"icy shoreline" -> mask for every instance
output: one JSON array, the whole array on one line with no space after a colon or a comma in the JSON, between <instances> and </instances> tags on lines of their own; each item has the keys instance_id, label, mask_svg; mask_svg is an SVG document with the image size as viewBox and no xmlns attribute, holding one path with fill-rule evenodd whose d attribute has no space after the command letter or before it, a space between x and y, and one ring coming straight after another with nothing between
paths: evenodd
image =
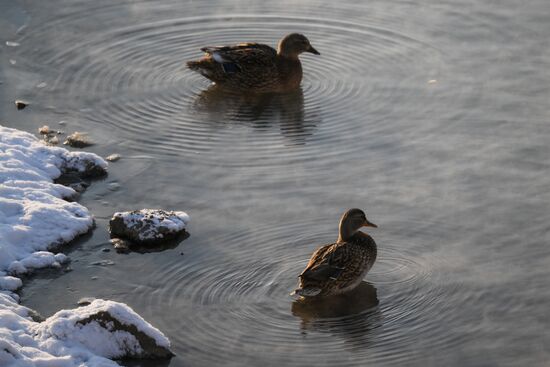
<instances>
[{"instance_id":1,"label":"icy shoreline","mask_svg":"<svg viewBox=\"0 0 550 367\"><path fill-rule=\"evenodd\" d=\"M71 152L63 148L47 146L30 133L0 126L0 366L33 366L38 363L45 366L116 366L116 363L106 358L169 356L169 341L163 334L145 321L125 304L110 301L98 300L87 306L71 310L62 310L44 321L39 322L32 319L32 311L18 304L18 297L15 291L22 286L20 275L41 267L56 266L68 261L67 256L61 253L55 254L47 250L69 242L76 237L89 231L94 225L93 216L83 205L65 200L74 198L79 194L69 187L54 183L55 179L68 172L76 172L82 175L100 175L106 172L107 162L95 154L83 152Z\"/></svg>"}]
</instances>

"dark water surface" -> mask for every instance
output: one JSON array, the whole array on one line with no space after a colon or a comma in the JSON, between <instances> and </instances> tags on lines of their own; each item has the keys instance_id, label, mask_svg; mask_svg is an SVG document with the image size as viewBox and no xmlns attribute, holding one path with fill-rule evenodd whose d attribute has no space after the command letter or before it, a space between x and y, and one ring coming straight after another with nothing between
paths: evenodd
<instances>
[{"instance_id":1,"label":"dark water surface","mask_svg":"<svg viewBox=\"0 0 550 367\"><path fill-rule=\"evenodd\" d=\"M79 200L97 216L97 230L70 248L72 273L44 272L28 282L22 293L23 303L48 315L88 295L125 302L171 338L175 355L169 366L257 365L270 366L387 366L391 365L476 366L548 366L550 358L550 246L550 6L548 1L309 1L256 2L240 1L100 1L1 1L0 118L4 124L34 132L42 124L68 131L85 131L97 144L89 149L104 156L117 152L124 158L111 164L109 178L92 186ZM200 57L200 46L255 40L273 44L291 30L305 33L322 56L303 55L304 77L301 90L288 95L248 98L222 95L200 76L184 69L184 61ZM348 207L361 207L379 228L371 232L379 246L379 257L367 280L353 296L331 305L297 304L288 296L313 249L336 238L339 215ZM185 210L191 215L190 236L176 248L151 254L101 252L108 244L107 220L114 211L144 207ZM29 108L16 112L13 99L28 99Z\"/></svg>"}]
</instances>

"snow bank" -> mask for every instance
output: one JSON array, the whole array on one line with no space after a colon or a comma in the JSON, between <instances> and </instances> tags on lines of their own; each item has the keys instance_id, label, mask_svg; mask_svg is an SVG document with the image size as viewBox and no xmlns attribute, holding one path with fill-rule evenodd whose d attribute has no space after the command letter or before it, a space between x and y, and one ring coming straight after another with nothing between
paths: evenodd
<instances>
[{"instance_id":1,"label":"snow bank","mask_svg":"<svg viewBox=\"0 0 550 367\"><path fill-rule=\"evenodd\" d=\"M21 282L6 274L15 275L22 274L34 268L57 266L67 260L63 254L55 255L45 250L55 245L67 243L79 235L87 232L93 225L93 218L86 208L75 202L69 202L64 199L76 197L77 193L73 189L52 182L64 172L78 172L84 176L99 175L106 172L107 163L95 154L83 152L71 152L63 148L47 146L31 134L17 130L0 126L0 289L12 291L21 286Z\"/></svg>"},{"instance_id":2,"label":"snow bank","mask_svg":"<svg viewBox=\"0 0 550 367\"><path fill-rule=\"evenodd\" d=\"M72 310L62 310L40 323L32 320L32 310L19 305L10 297L0 293L0 366L32 366L72 367L81 366L97 367L118 366L115 362L108 359L126 356L143 357L150 357L152 352L163 351L167 356L171 355L168 349L170 344L167 338L158 330L149 324L126 305L112 301L94 300L90 305ZM103 322L96 315L109 316L108 322ZM153 344L156 349L152 349Z\"/></svg>"}]
</instances>

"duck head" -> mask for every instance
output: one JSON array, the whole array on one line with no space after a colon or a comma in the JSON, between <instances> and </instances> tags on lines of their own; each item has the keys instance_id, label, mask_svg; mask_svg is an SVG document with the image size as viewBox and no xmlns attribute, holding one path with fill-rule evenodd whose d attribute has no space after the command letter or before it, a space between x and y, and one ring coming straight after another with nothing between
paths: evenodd
<instances>
[{"instance_id":1,"label":"duck head","mask_svg":"<svg viewBox=\"0 0 550 367\"><path fill-rule=\"evenodd\" d=\"M309 41L304 35L297 33L293 33L286 36L279 41L278 48L278 54L286 57L297 58L300 54L304 52L309 52L317 55L321 54L311 45Z\"/></svg>"},{"instance_id":2,"label":"duck head","mask_svg":"<svg viewBox=\"0 0 550 367\"><path fill-rule=\"evenodd\" d=\"M338 242L345 241L349 240L361 227L370 227L377 228L377 225L373 223L368 221L365 214L362 210L355 208L348 210L341 218L339 226L339 235Z\"/></svg>"}]
</instances>

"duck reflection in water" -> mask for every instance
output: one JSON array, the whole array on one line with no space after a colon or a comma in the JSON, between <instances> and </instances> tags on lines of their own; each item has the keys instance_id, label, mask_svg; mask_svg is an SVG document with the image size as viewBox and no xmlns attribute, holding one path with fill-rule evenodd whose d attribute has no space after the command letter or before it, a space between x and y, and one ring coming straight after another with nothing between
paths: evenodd
<instances>
[{"instance_id":1,"label":"duck reflection in water","mask_svg":"<svg viewBox=\"0 0 550 367\"><path fill-rule=\"evenodd\" d=\"M278 124L282 135L290 141L290 145L304 145L308 137L313 135L321 115L313 111L306 112L304 108L304 95L301 88L282 93L244 93L232 91L214 84L200 93L195 100L194 105L195 110L200 113L207 113L210 120L224 122L228 121L246 123L260 130L268 130L271 126Z\"/></svg>"},{"instance_id":2,"label":"duck reflection in water","mask_svg":"<svg viewBox=\"0 0 550 367\"><path fill-rule=\"evenodd\" d=\"M382 324L382 317L378 306L377 289L372 285L364 281L353 290L344 294L326 297L301 298L293 302L291 308L292 314L300 318L302 333L307 336L308 331L327 332L335 336L343 338L348 348L353 349L362 348L370 342L372 331Z\"/></svg>"}]
</instances>

